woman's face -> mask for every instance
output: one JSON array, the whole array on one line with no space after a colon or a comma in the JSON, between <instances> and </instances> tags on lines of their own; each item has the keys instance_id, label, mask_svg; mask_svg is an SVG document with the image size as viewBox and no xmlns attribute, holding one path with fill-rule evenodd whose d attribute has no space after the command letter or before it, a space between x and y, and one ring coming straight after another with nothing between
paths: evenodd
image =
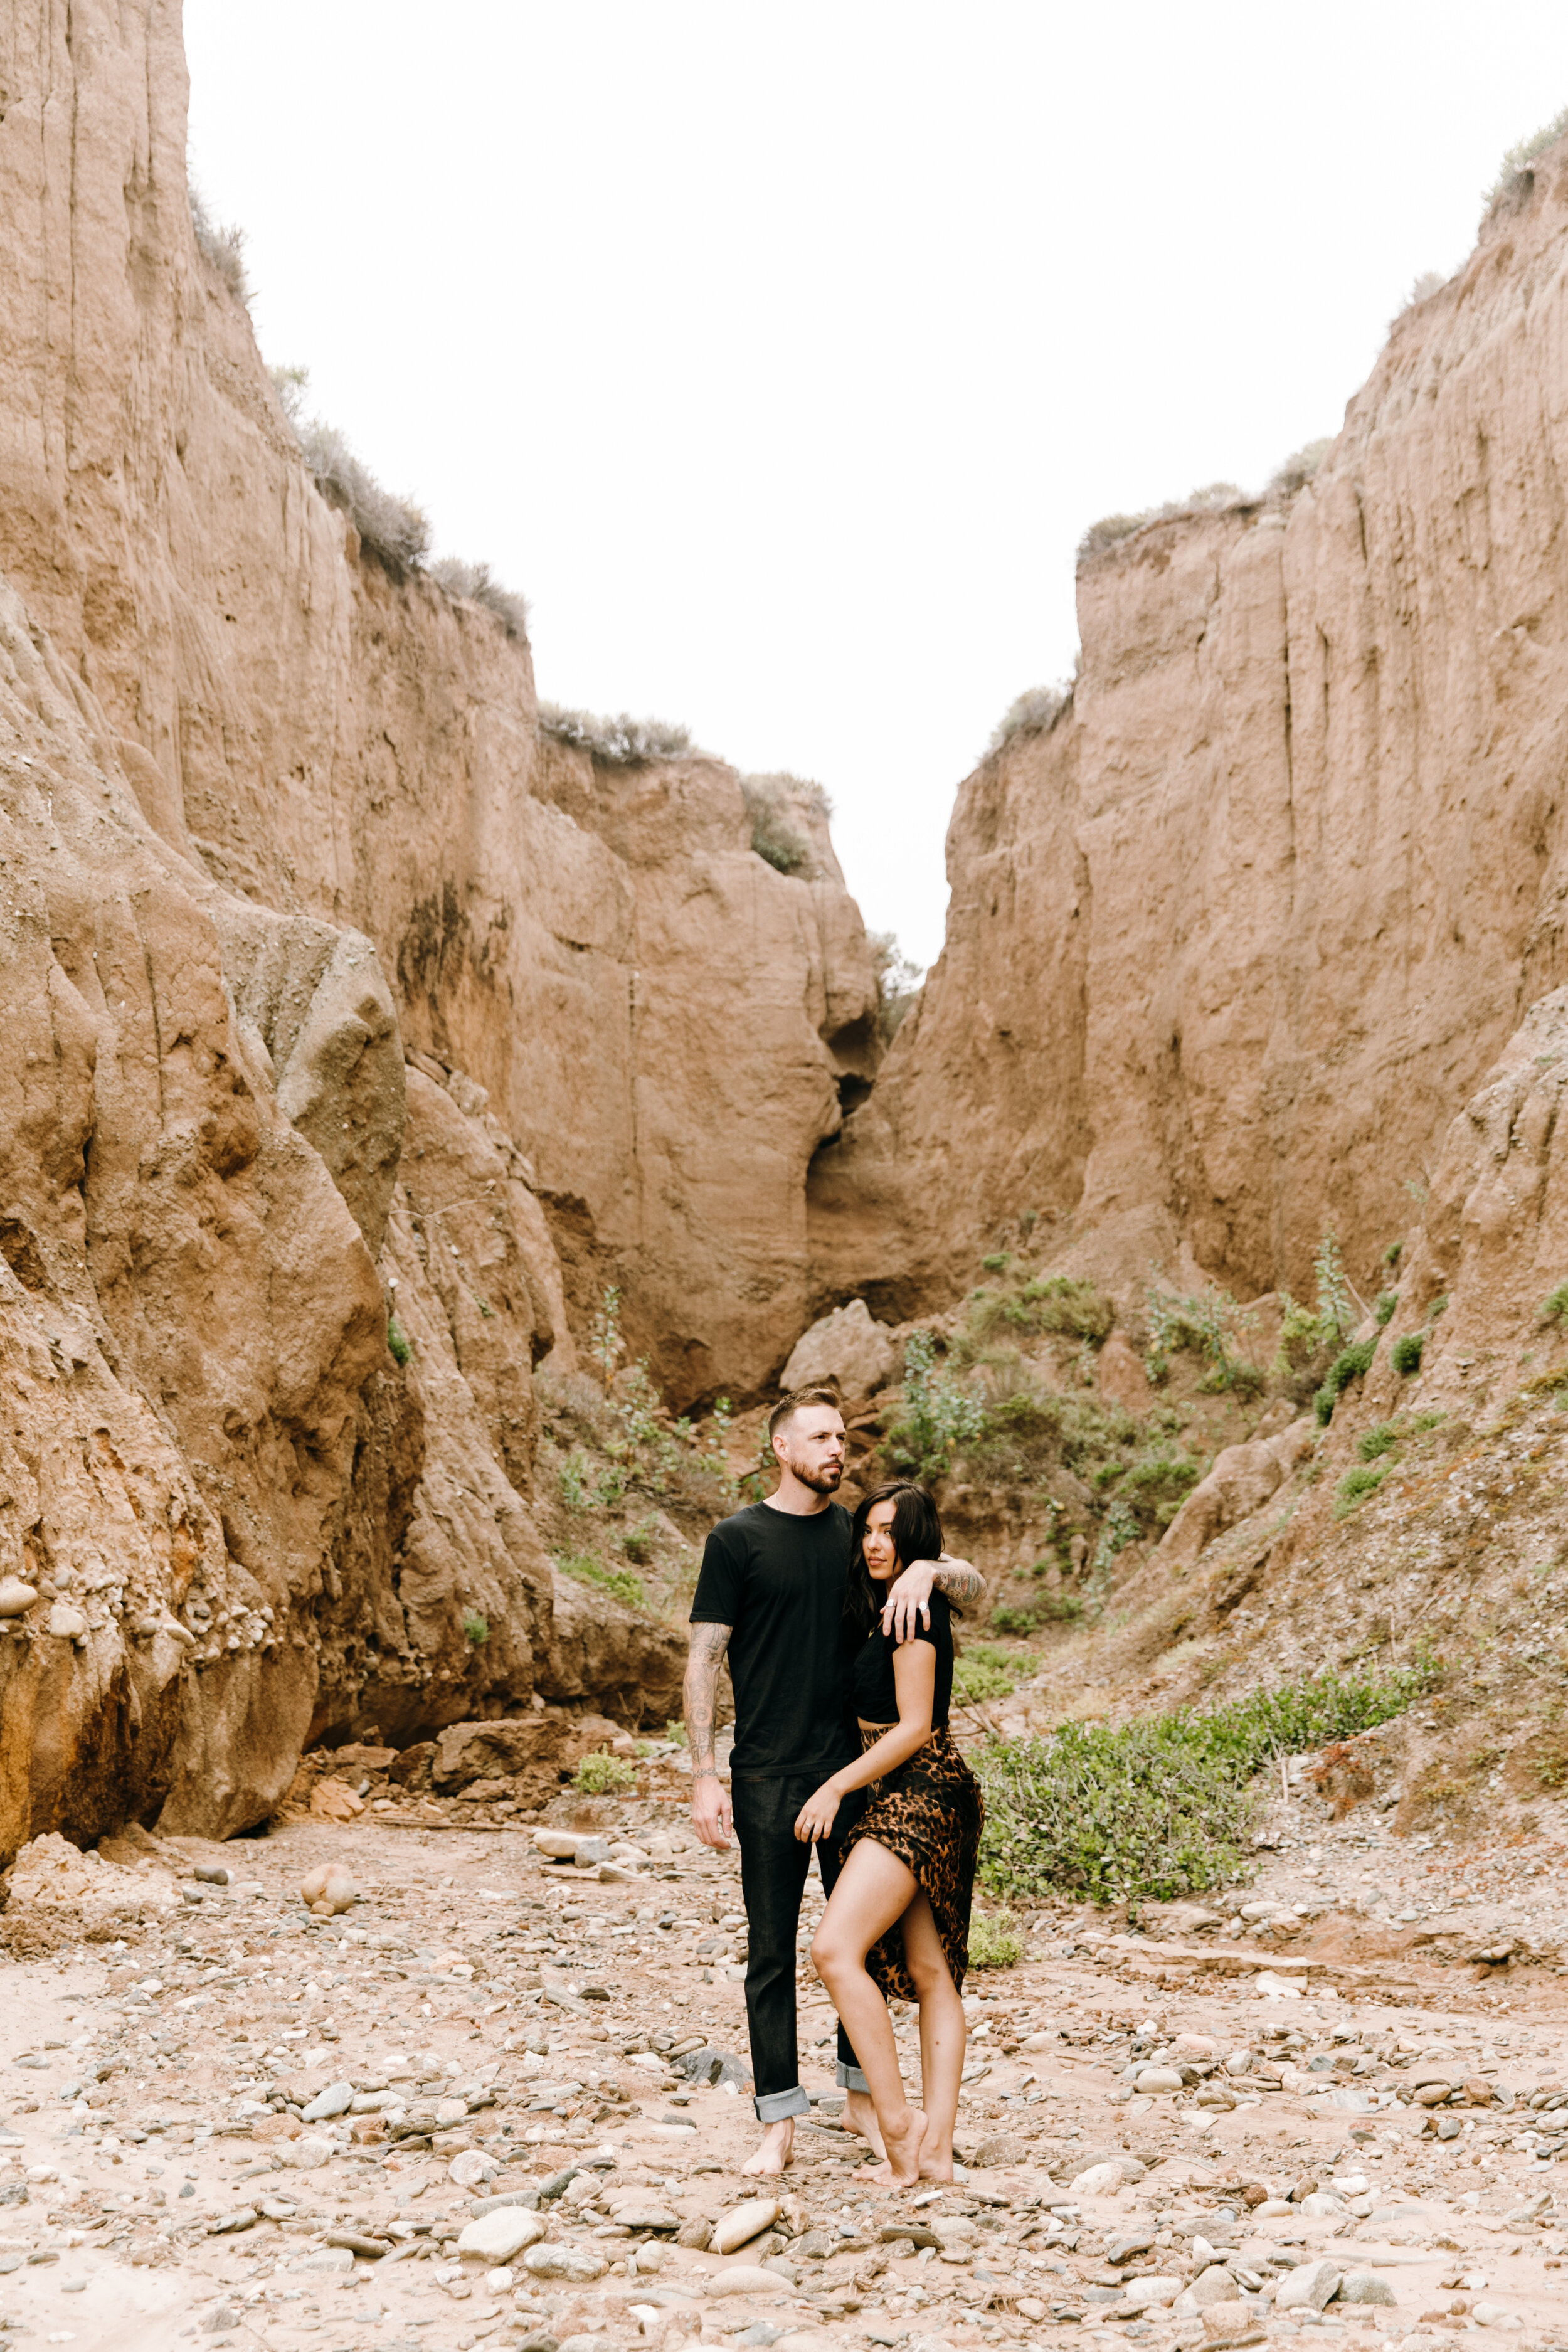
<instances>
[{"instance_id":1,"label":"woman's face","mask_svg":"<svg viewBox=\"0 0 1568 2352\"><path fill-rule=\"evenodd\" d=\"M895 1507L891 1501L882 1501L871 1507L864 1532L863 1551L867 1568L874 1581L889 1582L898 1572L898 1562L893 1542L892 1532Z\"/></svg>"}]
</instances>

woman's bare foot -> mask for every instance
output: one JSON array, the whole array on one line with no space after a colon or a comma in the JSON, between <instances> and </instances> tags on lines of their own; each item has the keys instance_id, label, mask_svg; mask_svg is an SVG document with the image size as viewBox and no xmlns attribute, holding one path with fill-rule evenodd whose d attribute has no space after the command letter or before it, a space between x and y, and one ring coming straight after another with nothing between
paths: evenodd
<instances>
[{"instance_id":1,"label":"woman's bare foot","mask_svg":"<svg viewBox=\"0 0 1568 2352\"><path fill-rule=\"evenodd\" d=\"M924 2111L911 2107L906 2111L907 2119L901 2127L884 2131L884 2138L887 2146L889 2185L897 2187L914 2184L921 2177L921 2148L928 2126Z\"/></svg>"},{"instance_id":2,"label":"woman's bare foot","mask_svg":"<svg viewBox=\"0 0 1568 2352\"><path fill-rule=\"evenodd\" d=\"M887 2151L873 2104L868 2093L851 2090L847 2095L842 2122L845 2130L863 2137L879 2158L886 2158Z\"/></svg>"},{"instance_id":3,"label":"woman's bare foot","mask_svg":"<svg viewBox=\"0 0 1568 2352\"><path fill-rule=\"evenodd\" d=\"M920 2155L920 2175L921 2179L951 2183L955 2179L953 2156L951 2147L942 2149L929 2140L922 2143Z\"/></svg>"},{"instance_id":4,"label":"woman's bare foot","mask_svg":"<svg viewBox=\"0 0 1568 2352\"><path fill-rule=\"evenodd\" d=\"M766 2127L759 2148L741 2168L744 2175L781 2176L792 2157L795 2120L791 2117L771 2124Z\"/></svg>"}]
</instances>

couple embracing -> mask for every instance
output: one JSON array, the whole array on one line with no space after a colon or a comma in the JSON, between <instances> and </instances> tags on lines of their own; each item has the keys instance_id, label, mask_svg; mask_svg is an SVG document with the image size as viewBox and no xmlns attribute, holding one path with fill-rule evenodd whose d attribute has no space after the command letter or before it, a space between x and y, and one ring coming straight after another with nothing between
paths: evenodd
<instances>
[{"instance_id":1,"label":"couple embracing","mask_svg":"<svg viewBox=\"0 0 1568 2352\"><path fill-rule=\"evenodd\" d=\"M790 2158L795 2117L809 2111L796 2061L795 1950L801 1902L814 1845L827 1898L811 1955L837 2011L837 2082L847 2092L844 2120L886 2158L872 2178L889 2185L952 2178L952 2141L966 2032L961 1997L984 1801L948 1730L953 1657L950 1604L979 1594L978 1572L944 1554L936 1507L924 1487L901 1480L875 1489L851 1515L833 1498L844 1476L845 1432L836 1391L811 1387L784 1397L768 1419L769 1442L782 1474L776 1493L722 1521L709 1537L693 1604L684 1707L693 1769L693 1825L710 1846L739 1840L749 1943L746 1996L757 2115L765 2131L747 2172L779 2173ZM889 1996L919 2003L921 2104L906 2097L888 2005ZM718 1674L727 1655L736 1699L736 1727L728 1797L714 1765Z\"/></svg>"}]
</instances>

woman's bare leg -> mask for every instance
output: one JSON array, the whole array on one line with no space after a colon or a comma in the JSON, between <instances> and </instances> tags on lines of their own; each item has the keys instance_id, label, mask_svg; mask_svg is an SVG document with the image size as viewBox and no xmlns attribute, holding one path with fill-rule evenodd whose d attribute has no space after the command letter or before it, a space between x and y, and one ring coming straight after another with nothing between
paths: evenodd
<instances>
[{"instance_id":1,"label":"woman's bare leg","mask_svg":"<svg viewBox=\"0 0 1568 2352\"><path fill-rule=\"evenodd\" d=\"M912 1874L896 1856L868 1838L852 1847L810 1947L812 1958L847 2031L867 2080L887 2151L891 2182L901 2185L918 2179L926 2118L906 2100L888 2005L864 1966L869 1949L902 1915L918 1885Z\"/></svg>"},{"instance_id":2,"label":"woman's bare leg","mask_svg":"<svg viewBox=\"0 0 1568 2352\"><path fill-rule=\"evenodd\" d=\"M928 1897L921 1891L903 1916L902 1928L906 1959L919 1999L921 2060L921 2102L928 2122L921 2151L921 2177L951 2181L953 2178L952 2145L966 2042L966 2021L961 2000L949 1969Z\"/></svg>"}]
</instances>

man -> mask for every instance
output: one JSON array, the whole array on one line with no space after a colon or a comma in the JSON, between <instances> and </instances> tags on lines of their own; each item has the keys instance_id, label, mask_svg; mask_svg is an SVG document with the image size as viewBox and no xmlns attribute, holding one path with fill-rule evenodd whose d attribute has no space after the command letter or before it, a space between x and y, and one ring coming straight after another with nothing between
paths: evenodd
<instances>
[{"instance_id":1,"label":"man","mask_svg":"<svg viewBox=\"0 0 1568 2352\"><path fill-rule=\"evenodd\" d=\"M746 1996L757 2115L764 2128L762 2144L744 2168L748 2173L781 2174L791 2155L795 2117L810 2110L798 2074L795 1990L796 1936L811 1849L794 1835L804 1801L856 1752L845 1703L843 1604L849 1562L850 1515L832 1498L843 1478L846 1432L836 1391L814 1386L784 1396L768 1419L769 1441L782 1475L776 1493L722 1521L709 1536L693 1604L683 1701L693 1772L692 1820L704 1843L727 1847L732 1824L740 1844L749 1948ZM903 1640L920 1615L929 1626L932 1586L962 1602L983 1590L977 1570L945 1558L907 1569L891 1588L883 1621ZM881 2149L867 2084L840 2023L837 2079L847 2092L844 2123ZM736 1698L736 1734L728 1798L715 1769L715 1705L719 1673L727 1654ZM830 1893L837 1874L839 1844L865 1800L856 1791L816 1851L824 1888Z\"/></svg>"}]
</instances>

